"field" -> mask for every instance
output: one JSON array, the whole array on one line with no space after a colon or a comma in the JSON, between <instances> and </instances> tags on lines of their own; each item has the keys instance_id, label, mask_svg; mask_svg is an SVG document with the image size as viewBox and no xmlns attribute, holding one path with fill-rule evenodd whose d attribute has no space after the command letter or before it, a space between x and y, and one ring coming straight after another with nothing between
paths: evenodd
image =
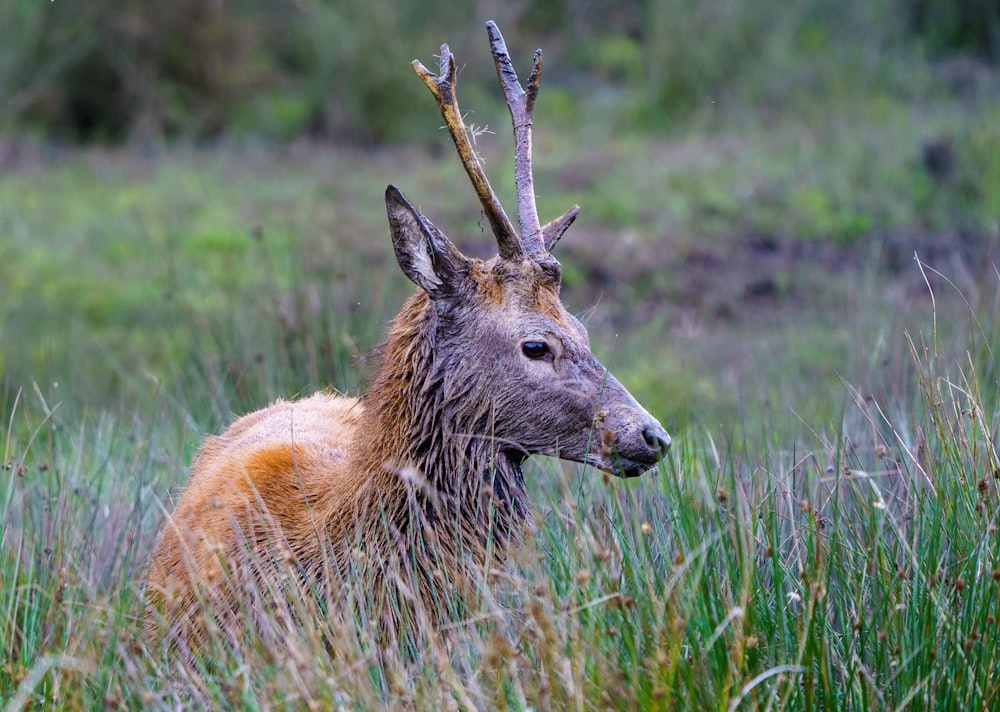
<instances>
[{"instance_id":1,"label":"field","mask_svg":"<svg viewBox=\"0 0 1000 712\"><path fill-rule=\"evenodd\" d=\"M535 458L528 471L535 525L507 568L482 574L479 603L441 633L424 627L398 648L385 648L365 620L346 626L306 597L290 601L302 624L230 650L220 639L192 669L180 670L142 635L142 571L199 441L242 412L318 388L361 391L387 324L412 288L394 262L382 204L386 183L396 183L469 255L491 254L471 189L444 141L373 147L305 140L62 149L24 138L0 141L0 619L0 708L461 709L992 709L1000 704L1000 640L1000 458L995 441L1000 423L1000 273L993 261L1000 236L1000 107L995 86L973 100L934 81L930 90L845 95L797 114L698 112L670 131L618 130L617 99L577 122L572 97L556 89L536 114L536 182L543 221L578 201L585 212L557 248L564 267L564 302L589 325L594 352L670 431L675 443L666 462L637 481L622 481L551 459ZM494 184L510 206L506 119L499 109L476 120L495 128L481 145ZM438 121L429 99L413 120Z\"/></svg>"}]
</instances>

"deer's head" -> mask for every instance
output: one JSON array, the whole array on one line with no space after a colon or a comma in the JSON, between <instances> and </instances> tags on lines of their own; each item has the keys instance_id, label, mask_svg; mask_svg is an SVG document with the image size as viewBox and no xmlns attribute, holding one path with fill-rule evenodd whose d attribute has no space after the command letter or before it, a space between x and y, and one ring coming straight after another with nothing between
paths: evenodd
<instances>
[{"instance_id":1,"label":"deer's head","mask_svg":"<svg viewBox=\"0 0 1000 712\"><path fill-rule=\"evenodd\" d=\"M526 91L518 81L499 31L493 23L487 23L493 54L513 122L520 237L501 207L472 148L459 112L455 91L455 62L446 45L442 46L440 73L437 77L415 60L416 71L433 93L498 241L499 255L488 261L466 257L392 185L386 191L386 204L395 252L402 271L425 292L435 317L434 356L438 368L451 383L449 407L463 409L467 421L486 431L498 448L516 456L546 454L589 464L619 476L638 476L662 458L670 444L670 436L592 354L586 328L564 308L559 296L561 268L550 251L580 211L576 205L561 217L542 227L536 213L531 166L531 115L542 68L538 51Z\"/></svg>"}]
</instances>

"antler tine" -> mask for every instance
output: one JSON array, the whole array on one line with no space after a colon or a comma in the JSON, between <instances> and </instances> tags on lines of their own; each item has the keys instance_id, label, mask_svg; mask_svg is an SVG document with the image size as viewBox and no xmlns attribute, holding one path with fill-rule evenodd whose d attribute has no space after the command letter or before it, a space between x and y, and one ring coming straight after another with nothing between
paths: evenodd
<instances>
[{"instance_id":1,"label":"antler tine","mask_svg":"<svg viewBox=\"0 0 1000 712\"><path fill-rule=\"evenodd\" d=\"M545 249L550 252L565 232L578 216L580 211L580 206L575 204L561 216L549 222L541 228Z\"/></svg>"},{"instance_id":2,"label":"antler tine","mask_svg":"<svg viewBox=\"0 0 1000 712\"><path fill-rule=\"evenodd\" d=\"M533 68L528 80L526 89L522 88L514 69L502 35L494 22L490 21L486 24L499 80L511 115L515 142L515 179L522 244L526 252L537 258L548 256L538 216L533 185L531 132L533 107L538 93L542 64L542 53L540 49L535 51Z\"/></svg>"},{"instance_id":3,"label":"antler tine","mask_svg":"<svg viewBox=\"0 0 1000 712\"><path fill-rule=\"evenodd\" d=\"M500 255L505 259L519 259L523 252L514 227L504 210L492 188L467 133L458 104L456 92L456 62L447 44L443 44L440 49L440 62L439 75L435 76L418 60L413 60L413 68L435 98L463 165L472 183L496 238Z\"/></svg>"}]
</instances>

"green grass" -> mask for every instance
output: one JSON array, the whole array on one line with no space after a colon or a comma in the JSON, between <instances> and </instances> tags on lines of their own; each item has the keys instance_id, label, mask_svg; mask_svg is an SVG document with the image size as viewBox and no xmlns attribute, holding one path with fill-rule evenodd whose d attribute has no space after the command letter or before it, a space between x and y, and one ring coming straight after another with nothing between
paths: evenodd
<instances>
[{"instance_id":1,"label":"green grass","mask_svg":"<svg viewBox=\"0 0 1000 712\"><path fill-rule=\"evenodd\" d=\"M481 607L441 636L422 630L415 657L381 649L370 627L346 625L299 600L313 616L274 647L260 642L234 652L218 641L190 677L178 676L161 650L149 650L141 634L141 572L163 513L165 488L177 486L205 417L162 395L137 412L92 411L66 418L42 391L24 391L9 404L0 493L3 546L0 561L0 696L16 709L25 702L71 708L197 705L254 708L319 706L370 709L412 704L420 708L802 709L883 708L988 709L997 701L995 620L1000 584L998 461L994 439L1000 420L994 330L922 330L919 322L909 336L896 336L911 358L869 392L846 382L822 394L842 406L838 417L817 424L796 410L808 384L784 384L783 400L739 428L690 425L679 432L669 461L636 483L540 461L530 472L538 526L507 571L483 578ZM942 315L957 297L940 284L935 294Z\"/></svg>"},{"instance_id":2,"label":"green grass","mask_svg":"<svg viewBox=\"0 0 1000 712\"><path fill-rule=\"evenodd\" d=\"M490 251L458 165L414 150L353 151L313 145L177 152L149 157L102 151L58 153L56 162L29 156L0 179L0 423L0 699L12 710L28 705L62 708L263 708L750 709L882 708L990 709L997 698L995 629L1000 569L996 448L999 334L993 321L1000 285L945 261L961 290L907 258L899 278L865 266L830 275L827 264L787 266L772 300L743 300L741 267L730 263L746 234L776 232L802 244L856 246L883 230L924 231L965 225L984 239L995 233L997 127L988 101L970 109L946 97L917 111L905 99L842 106L818 122L753 115L695 117L691 133L656 139L590 123L559 133L539 116L537 171L543 217L580 201L585 214L559 247L567 273L565 299L573 310L587 309L595 351L676 437L670 460L635 483L545 460L532 465L530 486L538 524L508 569L483 575L477 607L440 635L421 628L409 648L384 650L369 624L340 621L294 591L290 603L302 622L275 643L265 636L236 651L214 640L194 674L184 675L142 637L142 574L158 529L200 440L242 412L323 386L358 389L388 319L411 289L392 259L380 198L386 183L396 182L470 254ZM672 257L700 251L728 258L697 304L672 300L681 273ZM922 142L948 129L960 157L956 174L939 184L920 168ZM503 195L511 170L491 139L483 153ZM713 321L711 307L726 298L740 309Z\"/></svg>"},{"instance_id":3,"label":"green grass","mask_svg":"<svg viewBox=\"0 0 1000 712\"><path fill-rule=\"evenodd\" d=\"M160 382L175 364L195 362L206 349L200 336L233 301L246 305L246 323L257 313L283 318L283 329L302 331L296 323L325 300L359 318L330 317L340 341L364 348L374 345L405 291L386 246L381 194L386 183L397 183L467 251L482 255L491 249L483 234L458 163L409 148L368 152L306 144L140 155L103 150L36 156L30 148L0 179L0 339L17 347L0 349L0 366L8 382L24 386L51 374L81 400L120 398L131 391L121 381L139 371ZM655 311L675 322L675 304L693 299L684 283L687 255L737 260L747 234L784 244L834 245L882 260L882 235L911 235L916 250L939 243L939 233L968 235L967 241L984 242L996 234L1000 187L1000 132L995 97L970 103L939 88L919 97L869 93L802 114L769 115L765 110L704 112L666 139L626 129L628 107L595 96L595 117L563 125L558 101L539 105L536 158L541 216L559 215L573 201L583 205L583 215L560 251L566 258L567 298L575 309L589 308L613 288L605 310L618 323L648 323L631 313ZM819 308L845 295L824 273L784 265L771 276L777 292ZM484 136L482 150L499 193L509 204L513 172L506 150L506 120L499 108L475 116L502 136ZM756 266L737 264L730 284L718 279L694 298L725 312L737 309ZM935 178L922 167L924 146L944 140L955 158L951 174ZM675 363L673 385L683 388L690 375ZM366 300L359 310L346 309L356 298ZM904 239L899 260L913 254ZM436 121L429 99L425 115ZM260 325L241 323L247 333Z\"/></svg>"}]
</instances>

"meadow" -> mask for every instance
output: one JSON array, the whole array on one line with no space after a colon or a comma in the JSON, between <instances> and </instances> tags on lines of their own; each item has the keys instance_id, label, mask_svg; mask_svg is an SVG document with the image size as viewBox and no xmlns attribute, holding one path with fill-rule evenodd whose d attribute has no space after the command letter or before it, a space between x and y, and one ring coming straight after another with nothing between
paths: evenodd
<instances>
[{"instance_id":1,"label":"meadow","mask_svg":"<svg viewBox=\"0 0 1000 712\"><path fill-rule=\"evenodd\" d=\"M1000 614L1000 367L1000 273L991 258L1000 239L1000 105L995 87L970 97L937 77L909 76L860 95L843 88L824 104L791 103L798 111L701 109L665 132L632 123L634 105L597 95L582 113L572 93L555 86L536 111L536 182L543 221L578 201L584 213L557 248L564 267L564 302L589 325L594 352L675 437L668 460L638 480L626 481L540 457L528 469L534 524L508 567L481 572L477 604L441 632L424 626L398 647L385 647L369 620L341 620L302 592L289 593L296 626L276 616L273 631L234 650L219 639L189 668L143 637L143 568L199 442L242 412L323 387L361 392L389 320L412 289L393 259L381 198L387 182L399 185L467 254L490 254L474 197L444 138L402 145L235 138L200 144L67 148L20 136L0 145L0 709L235 709L994 709L1000 697L996 616ZM475 116L492 130L479 145L496 188L510 205L506 119L498 106ZM413 115L437 125L430 99Z\"/></svg>"}]
</instances>

